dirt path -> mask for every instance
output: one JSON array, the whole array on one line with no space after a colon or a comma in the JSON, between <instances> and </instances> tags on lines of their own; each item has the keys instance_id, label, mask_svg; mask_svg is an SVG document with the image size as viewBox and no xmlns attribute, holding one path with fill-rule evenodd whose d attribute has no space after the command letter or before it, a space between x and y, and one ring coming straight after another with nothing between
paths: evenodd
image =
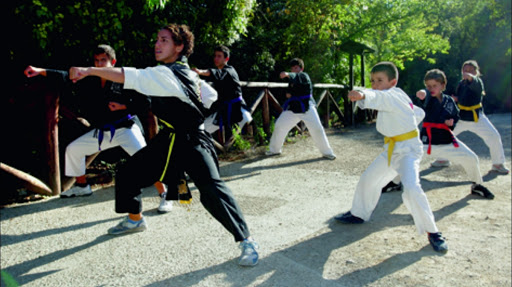
<instances>
[{"instance_id":1,"label":"dirt path","mask_svg":"<svg viewBox=\"0 0 512 287\"><path fill-rule=\"evenodd\" d=\"M23 286L453 286L511 286L511 177L488 173L491 166L488 150L481 140L472 134L464 133L459 137L480 156L480 167L485 183L497 196L493 201L470 195L470 185L461 166L438 169L429 168L430 158L422 161L421 183L428 197L439 227L446 237L450 251L444 255L433 252L425 236L417 235L412 219L402 202L400 193L384 193L370 221L362 225L350 226L333 223L332 217L350 208L354 190L360 175L382 149L382 139L375 131L375 125L349 129L328 131L329 140L338 156L335 162L321 159L310 138L285 146L283 155L276 157L254 156L246 160L222 163L221 172L238 199L254 236L261 246L261 261L256 268L240 268L236 263L239 251L231 236L199 205L197 190L192 189L196 201L188 208L177 206L170 214L160 215L155 211L158 201L155 190L149 189L144 193L144 207L149 229L141 233L118 237L107 236L105 231L122 217L114 212L113 188L98 190L91 197L68 199L54 198L26 204L20 204L1 209L1 268ZM507 165L511 167L511 114L497 114L488 116L501 133L507 158Z\"/></svg>"}]
</instances>

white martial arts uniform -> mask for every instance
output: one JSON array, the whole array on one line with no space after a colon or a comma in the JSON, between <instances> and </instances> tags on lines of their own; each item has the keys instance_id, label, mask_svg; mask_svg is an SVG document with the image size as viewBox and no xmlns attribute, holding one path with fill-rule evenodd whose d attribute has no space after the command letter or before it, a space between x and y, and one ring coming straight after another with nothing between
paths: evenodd
<instances>
[{"instance_id":1,"label":"white martial arts uniform","mask_svg":"<svg viewBox=\"0 0 512 287\"><path fill-rule=\"evenodd\" d=\"M71 177L81 176L86 174L86 157L99 151L99 149L104 150L119 146L123 148L130 156L132 155L146 145L146 142L139 126L135 123L129 128L119 128L115 130L114 136L111 140L111 135L110 131L103 131L104 135L104 139L99 147L97 136L93 135L96 133L96 129L92 130L76 139L66 147L65 158L65 175Z\"/></svg>"},{"instance_id":2,"label":"white martial arts uniform","mask_svg":"<svg viewBox=\"0 0 512 287\"><path fill-rule=\"evenodd\" d=\"M499 133L486 116L482 110L479 114L478 120L477 122L471 121L459 120L453 132L456 136L457 135L465 131L469 131L474 133L480 137L490 149L490 154L493 165L505 164L505 156L500 134Z\"/></svg>"},{"instance_id":3,"label":"white martial arts uniform","mask_svg":"<svg viewBox=\"0 0 512 287\"><path fill-rule=\"evenodd\" d=\"M213 133L217 131L219 128L219 126L214 124L215 118L216 120L217 113L213 113L213 114L206 118L204 122L205 126L205 130L209 133ZM243 128L243 126L247 123L251 122L253 120L252 116L250 112L243 108L241 108L241 111L243 119L239 122L237 124L239 128Z\"/></svg>"},{"instance_id":4,"label":"white martial arts uniform","mask_svg":"<svg viewBox=\"0 0 512 287\"><path fill-rule=\"evenodd\" d=\"M269 147L269 152L278 154L282 152L282 147L289 131L302 120L308 129L312 139L323 156L332 156L334 153L329 143L315 106L316 105L310 103L309 108L305 113L295 113L290 110L283 111L276 121L273 133L270 140Z\"/></svg>"},{"instance_id":5,"label":"white martial arts uniform","mask_svg":"<svg viewBox=\"0 0 512 287\"><path fill-rule=\"evenodd\" d=\"M351 212L354 215L366 221L370 219L371 215L377 204L381 195L381 189L390 181L399 174L402 181L403 187L402 200L413 217L418 233L423 234L424 232L433 233L438 232L434 217L426 196L420 184L419 167L423 152L423 145L418 135L410 139L396 142L393 150L391 159L388 166L388 150L389 144L384 145L385 150L376 158L361 176L355 191ZM397 87L387 90L364 90L365 99L356 103L361 108L378 110L376 127L378 132L387 137L393 137L414 131L418 132L418 121L415 117L423 115L419 108L414 106L409 96Z\"/></svg>"},{"instance_id":6,"label":"white martial arts uniform","mask_svg":"<svg viewBox=\"0 0 512 287\"><path fill-rule=\"evenodd\" d=\"M95 135L96 132L102 132L94 129L76 139L66 147L65 158L65 175L71 177L81 176L86 174L86 156L89 156L101 150L105 150L119 146L131 156L140 149L146 146L146 142L140 127L135 123L129 128L117 128L111 140L111 131L103 131L103 139L100 147L98 143L98 135ZM206 81L200 80L201 95L201 99L204 106L208 109L217 99L217 93Z\"/></svg>"}]
</instances>

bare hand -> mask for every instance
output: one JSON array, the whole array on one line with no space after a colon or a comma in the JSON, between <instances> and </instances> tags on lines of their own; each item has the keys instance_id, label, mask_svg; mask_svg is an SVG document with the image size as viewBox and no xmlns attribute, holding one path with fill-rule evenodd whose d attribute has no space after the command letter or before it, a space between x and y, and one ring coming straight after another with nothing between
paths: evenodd
<instances>
[{"instance_id":1,"label":"bare hand","mask_svg":"<svg viewBox=\"0 0 512 287\"><path fill-rule=\"evenodd\" d=\"M71 80L75 83L80 80L88 76L88 68L78 67L71 67L69 71L69 75L70 79Z\"/></svg>"},{"instance_id":2,"label":"bare hand","mask_svg":"<svg viewBox=\"0 0 512 287\"><path fill-rule=\"evenodd\" d=\"M118 103L119 102L109 102L108 106L111 111L123 110L127 108L126 105Z\"/></svg>"},{"instance_id":3,"label":"bare hand","mask_svg":"<svg viewBox=\"0 0 512 287\"><path fill-rule=\"evenodd\" d=\"M473 74L465 72L464 74L463 72L463 79L471 82L471 80L472 82L475 76Z\"/></svg>"},{"instance_id":4,"label":"bare hand","mask_svg":"<svg viewBox=\"0 0 512 287\"><path fill-rule=\"evenodd\" d=\"M422 90L417 91L416 95L420 100L424 100L426 96L426 92L423 88Z\"/></svg>"},{"instance_id":5,"label":"bare hand","mask_svg":"<svg viewBox=\"0 0 512 287\"><path fill-rule=\"evenodd\" d=\"M454 125L454 119L447 119L449 120L445 120L445 124L450 127Z\"/></svg>"},{"instance_id":6,"label":"bare hand","mask_svg":"<svg viewBox=\"0 0 512 287\"><path fill-rule=\"evenodd\" d=\"M24 74L29 78L40 75L46 76L46 70L44 69L31 66L29 66L24 70Z\"/></svg>"},{"instance_id":7,"label":"bare hand","mask_svg":"<svg viewBox=\"0 0 512 287\"><path fill-rule=\"evenodd\" d=\"M283 79L287 77L289 77L288 73L283 71L283 72L280 73L280 78Z\"/></svg>"},{"instance_id":8,"label":"bare hand","mask_svg":"<svg viewBox=\"0 0 512 287\"><path fill-rule=\"evenodd\" d=\"M286 98L291 98L291 94L290 93L286 93Z\"/></svg>"},{"instance_id":9,"label":"bare hand","mask_svg":"<svg viewBox=\"0 0 512 287\"><path fill-rule=\"evenodd\" d=\"M364 99L364 94L358 91L354 90L353 90L348 93L348 97L350 101L355 102L353 101L358 101Z\"/></svg>"}]
</instances>

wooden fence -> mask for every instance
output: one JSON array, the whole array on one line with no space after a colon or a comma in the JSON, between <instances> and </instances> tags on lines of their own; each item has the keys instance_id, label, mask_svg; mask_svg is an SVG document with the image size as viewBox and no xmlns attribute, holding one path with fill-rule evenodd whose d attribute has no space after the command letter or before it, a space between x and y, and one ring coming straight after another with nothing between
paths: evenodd
<instances>
[{"instance_id":1,"label":"wooden fence","mask_svg":"<svg viewBox=\"0 0 512 287\"><path fill-rule=\"evenodd\" d=\"M59 154L59 142L58 125L59 117L71 117L64 108L59 106L60 93L51 89L28 85L23 88L25 93L43 94L45 106L44 133L44 159L47 164L47 176L42 175L41 179L30 177L29 173L14 168L4 163L0 164L1 171L12 174L25 182L27 189L46 195L59 195L61 190L65 190L73 184L74 178L61 178ZM324 127L329 128L331 113L335 113L343 126L355 125L353 110L353 104L347 100L348 87L344 85L330 84L315 84L313 96L318 95L315 99L318 107L324 106L326 110L319 116L323 117ZM272 92L279 89L285 89L288 85L284 83L258 82L242 82L243 90L254 89L260 89L255 99L250 106L251 115L259 108L262 112L262 128L266 134L270 134L271 118L271 109L279 115L282 111L281 105ZM158 131L156 117L150 112L145 119L141 118L149 138L153 137ZM215 141L215 145L222 151L227 151L232 145L234 141L232 137L227 140ZM333 90L341 91L341 96L345 100L343 109L338 106L338 101L331 92ZM88 166L98 154L87 157ZM302 126L296 127L302 131ZM240 128L237 133L241 132Z\"/></svg>"},{"instance_id":2,"label":"wooden fence","mask_svg":"<svg viewBox=\"0 0 512 287\"><path fill-rule=\"evenodd\" d=\"M320 84L314 84L313 96L317 104L317 108L322 106L323 102L326 110L322 115L325 129L330 127L331 109L336 114L343 125L347 126L353 123L352 116L352 104L348 102L346 95L348 87L344 85L334 84ZM271 108L279 114L283 111L281 105L277 99L270 90L283 89L288 87L288 83L258 82L241 82L242 88L246 91L249 89L261 89L250 107L251 115L259 108L262 110L262 128L266 134L270 134L271 116ZM218 149L222 151L228 151L234 142L234 135L229 139L225 140L223 135L218 135L215 144ZM330 92L334 89L341 90L343 94L344 109L341 109L338 104L338 100ZM303 131L302 124L296 127L299 131ZM240 127L235 133L240 133L242 129ZM246 102L248 100L244 95ZM314 97L319 93L318 97Z\"/></svg>"}]
</instances>

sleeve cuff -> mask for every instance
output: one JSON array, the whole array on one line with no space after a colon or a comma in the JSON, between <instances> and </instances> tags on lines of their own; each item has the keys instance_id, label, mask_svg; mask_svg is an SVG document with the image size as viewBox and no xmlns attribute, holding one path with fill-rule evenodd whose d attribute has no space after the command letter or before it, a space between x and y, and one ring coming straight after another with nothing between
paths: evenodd
<instances>
[{"instance_id":1,"label":"sleeve cuff","mask_svg":"<svg viewBox=\"0 0 512 287\"><path fill-rule=\"evenodd\" d=\"M135 86L136 79L137 73L137 69L132 67L123 67L124 77L124 88L127 89L133 89Z\"/></svg>"}]
</instances>

